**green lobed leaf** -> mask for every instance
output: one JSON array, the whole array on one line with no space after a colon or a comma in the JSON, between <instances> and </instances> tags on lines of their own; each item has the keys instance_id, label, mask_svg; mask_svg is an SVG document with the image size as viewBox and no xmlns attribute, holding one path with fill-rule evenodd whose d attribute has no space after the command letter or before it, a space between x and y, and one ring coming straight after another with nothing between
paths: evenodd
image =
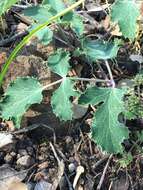
<instances>
[{"instance_id":1,"label":"green lobed leaf","mask_svg":"<svg viewBox=\"0 0 143 190\"><path fill-rule=\"evenodd\" d=\"M10 7L19 1L20 0L1 0L0 3L0 16L6 12Z\"/></svg>"},{"instance_id":2,"label":"green lobed leaf","mask_svg":"<svg viewBox=\"0 0 143 190\"><path fill-rule=\"evenodd\" d=\"M121 142L122 144L123 140L128 138L128 130L123 124L118 121L118 115L124 111L124 102L122 101L125 91L121 89L111 88L101 88L93 87L88 89L87 90L79 99L79 103L82 104L89 104L96 105L100 103L102 103L98 108L94 115L92 126L92 138L104 151L112 153L121 153L123 152L123 148Z\"/></svg>"},{"instance_id":3,"label":"green lobed leaf","mask_svg":"<svg viewBox=\"0 0 143 190\"><path fill-rule=\"evenodd\" d=\"M49 5L53 8L52 9L56 11L56 13L58 13L62 11L66 8L64 3L63 0L43 0L42 4L45 5Z\"/></svg>"},{"instance_id":4,"label":"green lobed leaf","mask_svg":"<svg viewBox=\"0 0 143 190\"><path fill-rule=\"evenodd\" d=\"M107 42L100 40L87 40L87 39L83 41L83 49L85 53L85 55L91 59L93 61L97 61L95 60L101 59L105 60L110 59L116 57L117 53L119 49L119 43L118 41L112 42Z\"/></svg>"},{"instance_id":5,"label":"green lobed leaf","mask_svg":"<svg viewBox=\"0 0 143 190\"><path fill-rule=\"evenodd\" d=\"M81 36L84 32L84 27L83 20L81 16L75 13L74 12L73 18L71 22L71 28L73 28L73 29L78 36Z\"/></svg>"},{"instance_id":6,"label":"green lobed leaf","mask_svg":"<svg viewBox=\"0 0 143 190\"><path fill-rule=\"evenodd\" d=\"M24 15L30 17L35 21L39 23L43 23L53 16L62 11L66 8L64 2L61 0L44 0L42 4L37 6L31 7L28 8L23 11ZM84 30L84 26L83 21L81 16L77 14L72 11L69 13L64 15L62 19L57 19L57 23L63 24L65 23L70 25L70 26L75 32L78 36L83 34Z\"/></svg>"},{"instance_id":7,"label":"green lobed leaf","mask_svg":"<svg viewBox=\"0 0 143 190\"><path fill-rule=\"evenodd\" d=\"M136 3L132 0L116 0L115 4L112 7L111 14L111 18L113 22L117 22L123 35L128 38L132 40L135 38L137 29L137 19L140 13Z\"/></svg>"},{"instance_id":8,"label":"green lobed leaf","mask_svg":"<svg viewBox=\"0 0 143 190\"><path fill-rule=\"evenodd\" d=\"M65 78L58 89L54 92L51 99L51 103L53 111L57 117L58 116L61 120L68 121L66 120L71 120L72 118L73 113L72 108L72 104L70 100L71 95L72 96L76 96L77 94L77 93L74 89L74 87L73 89L74 84L70 79L66 78Z\"/></svg>"},{"instance_id":9,"label":"green lobed leaf","mask_svg":"<svg viewBox=\"0 0 143 190\"><path fill-rule=\"evenodd\" d=\"M38 81L37 80L37 79L25 77L26 78L19 78L17 79L13 82L10 85L7 89L4 97L1 101L0 103L1 117L5 120L9 120L9 119L13 120L17 128L21 127L20 126L21 119L23 115L32 104L39 103L42 101L42 87Z\"/></svg>"},{"instance_id":10,"label":"green lobed leaf","mask_svg":"<svg viewBox=\"0 0 143 190\"><path fill-rule=\"evenodd\" d=\"M42 30L37 32L36 34L37 38L41 41L42 44L47 45L52 41L53 37L53 31L47 27L43 29ZM37 24L33 24L30 28L29 30L31 31L37 27L39 25Z\"/></svg>"},{"instance_id":11,"label":"green lobed leaf","mask_svg":"<svg viewBox=\"0 0 143 190\"><path fill-rule=\"evenodd\" d=\"M72 10L72 12L70 12L63 16L63 17L61 21L62 23L66 23L71 25L70 26L77 35L77 36L81 36L83 34L84 30L84 25L82 17L76 13L75 14Z\"/></svg>"},{"instance_id":12,"label":"green lobed leaf","mask_svg":"<svg viewBox=\"0 0 143 190\"><path fill-rule=\"evenodd\" d=\"M52 71L63 77L66 76L70 68L69 61L70 57L69 52L67 52L61 49L58 49L58 50L54 52L54 53L49 56L48 61L48 65Z\"/></svg>"},{"instance_id":13,"label":"green lobed leaf","mask_svg":"<svg viewBox=\"0 0 143 190\"><path fill-rule=\"evenodd\" d=\"M26 16L30 17L34 20L41 24L42 23L43 23L49 20L52 16L56 14L55 11L53 11L49 5L39 5L35 6L29 7L23 11L23 14Z\"/></svg>"}]
</instances>

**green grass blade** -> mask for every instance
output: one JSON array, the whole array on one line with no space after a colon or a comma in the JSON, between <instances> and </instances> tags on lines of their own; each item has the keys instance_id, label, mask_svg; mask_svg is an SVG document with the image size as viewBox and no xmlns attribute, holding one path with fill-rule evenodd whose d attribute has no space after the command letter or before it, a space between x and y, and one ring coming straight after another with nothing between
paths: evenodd
<instances>
[{"instance_id":1,"label":"green grass blade","mask_svg":"<svg viewBox=\"0 0 143 190\"><path fill-rule=\"evenodd\" d=\"M16 56L17 54L22 48L26 43L27 45L27 43L35 33L46 27L46 26L50 24L60 17L64 15L78 6L84 2L86 0L79 0L79 1L75 3L69 7L62 11L56 15L52 17L46 22L40 25L34 29L19 43L12 52L6 62L2 69L1 73L0 74L0 85L1 87L4 78L7 72L10 65Z\"/></svg>"}]
</instances>

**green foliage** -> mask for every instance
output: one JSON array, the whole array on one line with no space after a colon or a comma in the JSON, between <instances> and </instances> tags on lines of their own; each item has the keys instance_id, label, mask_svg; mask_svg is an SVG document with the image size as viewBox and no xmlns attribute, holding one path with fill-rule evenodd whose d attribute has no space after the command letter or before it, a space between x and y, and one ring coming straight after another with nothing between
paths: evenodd
<instances>
[{"instance_id":1,"label":"green foliage","mask_svg":"<svg viewBox=\"0 0 143 190\"><path fill-rule=\"evenodd\" d=\"M126 110L124 114L125 114L126 119L132 119L143 118L143 102L142 98L143 88L142 90L143 86L143 75L141 74L137 74L135 78L133 80L133 87L128 90L128 92L125 102Z\"/></svg>"},{"instance_id":2,"label":"green foliage","mask_svg":"<svg viewBox=\"0 0 143 190\"><path fill-rule=\"evenodd\" d=\"M71 98L79 95L75 89L75 78L67 77L71 67L70 63L73 57L81 57L82 55L87 58L92 62L96 62L98 60L104 60L111 59L116 57L119 49L119 40L115 39L111 41L108 41L89 39L84 34L84 26L82 18L77 12L72 11L85 0L79 0L77 3L75 0L66 1L66 5L64 0L43 0L42 4L25 9L24 14L32 19L32 24L28 35L19 43L10 56L3 68L0 78L0 83L3 79L9 66L17 54L26 43L30 40L33 35L36 35L41 42L45 45L48 45L52 41L54 32L47 26L53 22L57 30L58 26L63 27L69 30L69 26L75 33L76 40L80 45L71 51L70 46L68 50L58 49L48 57L47 65L51 70L53 72L59 75L62 79L60 80L61 84L53 93L51 99L51 103L53 111L60 119L64 121L71 120L73 115ZM129 131L119 120L122 113L129 119L143 117L142 96L142 92L143 76L137 76L134 81L133 93L125 95L126 91L122 89L112 88L108 87L102 88L93 87L86 90L79 99L79 103L96 106L96 110L94 114L91 129L91 134L92 138L104 151L112 153L123 153L123 149L122 142L129 137ZM42 99L42 90L54 84L47 85L46 87L42 87L36 79L32 78L19 78L9 86L5 94L0 103L1 113L1 117L5 120L13 120L16 127L19 128L22 116L30 106L35 103L40 103ZM112 21L118 23L120 30L124 36L130 39L135 39L137 28L136 23L139 11L135 3L130 0L122 0L124 1L117 0L112 7L111 13ZM14 3L18 1L5 1L0 2L0 6L4 7L0 13L1 14ZM130 161L130 156L126 163L124 159L121 165L127 166ZM111 79L112 79L112 71L109 67L107 70ZM74 2L76 2L75 4L68 8L65 7ZM81 85L77 85L78 88Z\"/></svg>"},{"instance_id":3,"label":"green foliage","mask_svg":"<svg viewBox=\"0 0 143 190\"><path fill-rule=\"evenodd\" d=\"M54 22L66 14L71 11L85 1L83 0L79 0L79 1L74 3L74 4L69 7L65 9L61 12L55 15L48 20L44 22L45 23L39 25L34 29L25 37L24 38L14 49L8 58L2 69L1 73L0 74L0 85L2 85L3 80L9 68L9 67L14 59L18 53L29 41L37 32L47 27L47 25L52 24L50 23Z\"/></svg>"},{"instance_id":4,"label":"green foliage","mask_svg":"<svg viewBox=\"0 0 143 190\"><path fill-rule=\"evenodd\" d=\"M39 23L43 23L47 21L47 19L49 19L56 14L65 9L65 6L62 0L58 0L58 4L56 0L45 0L42 5L37 6L28 8L23 11L24 15L30 17L35 21ZM63 18L61 18L57 19L57 23L64 24L68 24L75 32L78 36L82 35L84 31L84 27L82 17L72 11L63 16Z\"/></svg>"},{"instance_id":5,"label":"green foliage","mask_svg":"<svg viewBox=\"0 0 143 190\"><path fill-rule=\"evenodd\" d=\"M59 49L53 54L49 56L48 61L48 65L52 71L63 77L63 80L60 86L53 94L51 99L51 103L53 110L53 111L60 119L65 121L67 120L71 120L72 118L73 113L72 108L72 104L69 97L76 96L77 94L73 87L74 85L74 83L69 79L65 77L70 69L69 61L70 57L69 53L61 49Z\"/></svg>"},{"instance_id":6,"label":"green foliage","mask_svg":"<svg viewBox=\"0 0 143 190\"><path fill-rule=\"evenodd\" d=\"M74 85L74 84L70 79L66 78L65 78L58 89L54 92L52 97L51 99L51 103L53 111L60 119L65 121L73 119L72 118L73 113L72 108L72 104L70 100L70 97L74 96L78 95L77 94L73 87Z\"/></svg>"},{"instance_id":7,"label":"green foliage","mask_svg":"<svg viewBox=\"0 0 143 190\"><path fill-rule=\"evenodd\" d=\"M143 142L143 131L139 131L141 132L137 132L137 135L138 141Z\"/></svg>"},{"instance_id":8,"label":"green foliage","mask_svg":"<svg viewBox=\"0 0 143 190\"><path fill-rule=\"evenodd\" d=\"M60 19L60 23L63 24L65 23L70 25L70 26L78 36L82 35L84 31L84 26L83 21L81 16L77 14L73 11L69 12L68 14L64 15L62 19ZM65 9L65 5L63 0L43 0L43 5L49 5L52 9L53 10L54 10L56 14ZM76 1L69 1L67 2L71 4L75 2Z\"/></svg>"},{"instance_id":9,"label":"green foliage","mask_svg":"<svg viewBox=\"0 0 143 190\"><path fill-rule=\"evenodd\" d=\"M53 37L53 31L47 27L45 28L40 31L39 31L35 34L39 40L40 40L42 44L47 45L52 41ZM39 25L37 24L35 24L31 26L29 30L31 31Z\"/></svg>"},{"instance_id":10,"label":"green foliage","mask_svg":"<svg viewBox=\"0 0 143 190\"><path fill-rule=\"evenodd\" d=\"M38 38L44 45L47 45L52 41L53 35L52 29L51 31L49 28L45 28L39 32L36 33L38 34L36 34Z\"/></svg>"},{"instance_id":11,"label":"green foliage","mask_svg":"<svg viewBox=\"0 0 143 190\"><path fill-rule=\"evenodd\" d=\"M124 105L123 98L125 91L120 89L112 88L99 88L94 87L87 89L87 90L79 99L79 103L82 104L88 104L97 105L100 103L102 103L98 108L94 116L92 126L92 139L100 146L101 146L104 151L115 153L123 152L123 148L121 142L122 144L123 140L128 138L128 131L123 124L118 121L118 115L124 111Z\"/></svg>"},{"instance_id":12,"label":"green foliage","mask_svg":"<svg viewBox=\"0 0 143 190\"><path fill-rule=\"evenodd\" d=\"M132 0L116 0L115 4L112 7L111 15L112 21L117 22L123 35L127 38L131 39L132 40L136 37L137 27L137 19L140 13L138 8L136 2Z\"/></svg>"},{"instance_id":13,"label":"green foliage","mask_svg":"<svg viewBox=\"0 0 143 190\"><path fill-rule=\"evenodd\" d=\"M133 156L129 153L125 154L123 154L123 158L119 159L119 161L120 167L125 168L127 168L128 164L129 166L133 160Z\"/></svg>"},{"instance_id":14,"label":"green foliage","mask_svg":"<svg viewBox=\"0 0 143 190\"><path fill-rule=\"evenodd\" d=\"M1 100L0 104L1 116L4 120L8 120L10 119L14 121L16 127L19 129L22 116L32 104L39 103L41 102L42 98L42 87L39 82L35 79L26 77L27 78L20 78L16 79L16 81L11 83L7 90L6 90L4 98Z\"/></svg>"},{"instance_id":15,"label":"green foliage","mask_svg":"<svg viewBox=\"0 0 143 190\"><path fill-rule=\"evenodd\" d=\"M54 52L54 53L49 56L48 61L48 65L52 71L63 77L65 77L67 74L70 68L69 61L70 57L69 53L61 49L58 49L58 50Z\"/></svg>"},{"instance_id":16,"label":"green foliage","mask_svg":"<svg viewBox=\"0 0 143 190\"><path fill-rule=\"evenodd\" d=\"M142 86L143 84L143 74L137 74L133 81L134 81L134 86Z\"/></svg>"},{"instance_id":17,"label":"green foliage","mask_svg":"<svg viewBox=\"0 0 143 190\"><path fill-rule=\"evenodd\" d=\"M110 59L116 57L117 53L119 49L118 43L117 41L113 43L114 42L107 42L99 40L89 40L87 39L83 41L83 50L86 56L90 58L93 61L97 61L95 60L101 59L105 60Z\"/></svg>"},{"instance_id":18,"label":"green foliage","mask_svg":"<svg viewBox=\"0 0 143 190\"><path fill-rule=\"evenodd\" d=\"M130 119L143 118L143 103L140 97L139 97L133 93L133 94L130 95L125 102L126 108L126 110L125 115L127 119Z\"/></svg>"},{"instance_id":19,"label":"green foliage","mask_svg":"<svg viewBox=\"0 0 143 190\"><path fill-rule=\"evenodd\" d=\"M55 13L51 8L49 5L40 5L36 6L30 7L26 9L23 11L24 15L29 17L33 19L33 21L35 21L41 24L45 22L49 19L54 15L55 15Z\"/></svg>"},{"instance_id":20,"label":"green foliage","mask_svg":"<svg viewBox=\"0 0 143 190\"><path fill-rule=\"evenodd\" d=\"M81 36L83 34L84 30L84 26L82 17L79 15L74 13L71 21L71 25L70 25L78 36Z\"/></svg>"},{"instance_id":21,"label":"green foliage","mask_svg":"<svg viewBox=\"0 0 143 190\"><path fill-rule=\"evenodd\" d=\"M9 8L12 8L10 7L19 1L20 0L1 0L0 3L0 18L1 16L1 15L5 13Z\"/></svg>"},{"instance_id":22,"label":"green foliage","mask_svg":"<svg viewBox=\"0 0 143 190\"><path fill-rule=\"evenodd\" d=\"M43 3L41 4L46 5L50 5L53 10L57 13L58 13L64 10L65 8L65 3L64 5L63 0L43 0Z\"/></svg>"},{"instance_id":23,"label":"green foliage","mask_svg":"<svg viewBox=\"0 0 143 190\"><path fill-rule=\"evenodd\" d=\"M70 26L74 31L77 35L77 36L81 36L84 32L84 27L83 20L81 16L73 12L69 12L68 14L64 15L63 20L62 18L62 23L65 23L70 25Z\"/></svg>"}]
</instances>

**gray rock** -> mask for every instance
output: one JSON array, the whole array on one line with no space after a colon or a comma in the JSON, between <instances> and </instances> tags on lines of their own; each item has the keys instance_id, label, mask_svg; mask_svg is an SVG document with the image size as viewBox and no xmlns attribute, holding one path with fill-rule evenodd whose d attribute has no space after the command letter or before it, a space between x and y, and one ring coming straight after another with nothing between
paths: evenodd
<instances>
[{"instance_id":1,"label":"gray rock","mask_svg":"<svg viewBox=\"0 0 143 190\"><path fill-rule=\"evenodd\" d=\"M12 163L13 159L13 156L9 154L5 154L7 155L4 157L5 162L8 164Z\"/></svg>"},{"instance_id":2,"label":"gray rock","mask_svg":"<svg viewBox=\"0 0 143 190\"><path fill-rule=\"evenodd\" d=\"M76 167L74 163L70 163L68 167L70 173L74 172L76 169Z\"/></svg>"},{"instance_id":3,"label":"gray rock","mask_svg":"<svg viewBox=\"0 0 143 190\"><path fill-rule=\"evenodd\" d=\"M27 185L28 190L34 190L35 184L36 183L28 182Z\"/></svg>"},{"instance_id":4,"label":"gray rock","mask_svg":"<svg viewBox=\"0 0 143 190\"><path fill-rule=\"evenodd\" d=\"M28 167L27 168L35 163L34 159L30 156L28 155L24 156L23 156L18 159L16 163L18 163L16 164L24 167Z\"/></svg>"},{"instance_id":5,"label":"gray rock","mask_svg":"<svg viewBox=\"0 0 143 190\"><path fill-rule=\"evenodd\" d=\"M34 153L33 147L27 147L26 149L28 153L28 154L32 156Z\"/></svg>"},{"instance_id":6,"label":"gray rock","mask_svg":"<svg viewBox=\"0 0 143 190\"><path fill-rule=\"evenodd\" d=\"M34 189L35 190L52 190L52 184L49 183L43 180L41 180L41 181L37 183Z\"/></svg>"},{"instance_id":7,"label":"gray rock","mask_svg":"<svg viewBox=\"0 0 143 190\"><path fill-rule=\"evenodd\" d=\"M18 152L21 156L26 156L28 154L26 150L24 149L19 149Z\"/></svg>"}]
</instances>

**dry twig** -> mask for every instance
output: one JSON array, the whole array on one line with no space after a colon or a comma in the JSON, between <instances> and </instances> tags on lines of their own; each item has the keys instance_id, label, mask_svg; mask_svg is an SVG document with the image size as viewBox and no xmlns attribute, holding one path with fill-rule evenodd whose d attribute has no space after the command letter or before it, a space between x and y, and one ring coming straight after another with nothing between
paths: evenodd
<instances>
[{"instance_id":1,"label":"dry twig","mask_svg":"<svg viewBox=\"0 0 143 190\"><path fill-rule=\"evenodd\" d=\"M106 172L108 168L110 162L113 156L113 155L112 153L109 157L109 158L105 166L100 180L96 190L100 190L104 180Z\"/></svg>"}]
</instances>

